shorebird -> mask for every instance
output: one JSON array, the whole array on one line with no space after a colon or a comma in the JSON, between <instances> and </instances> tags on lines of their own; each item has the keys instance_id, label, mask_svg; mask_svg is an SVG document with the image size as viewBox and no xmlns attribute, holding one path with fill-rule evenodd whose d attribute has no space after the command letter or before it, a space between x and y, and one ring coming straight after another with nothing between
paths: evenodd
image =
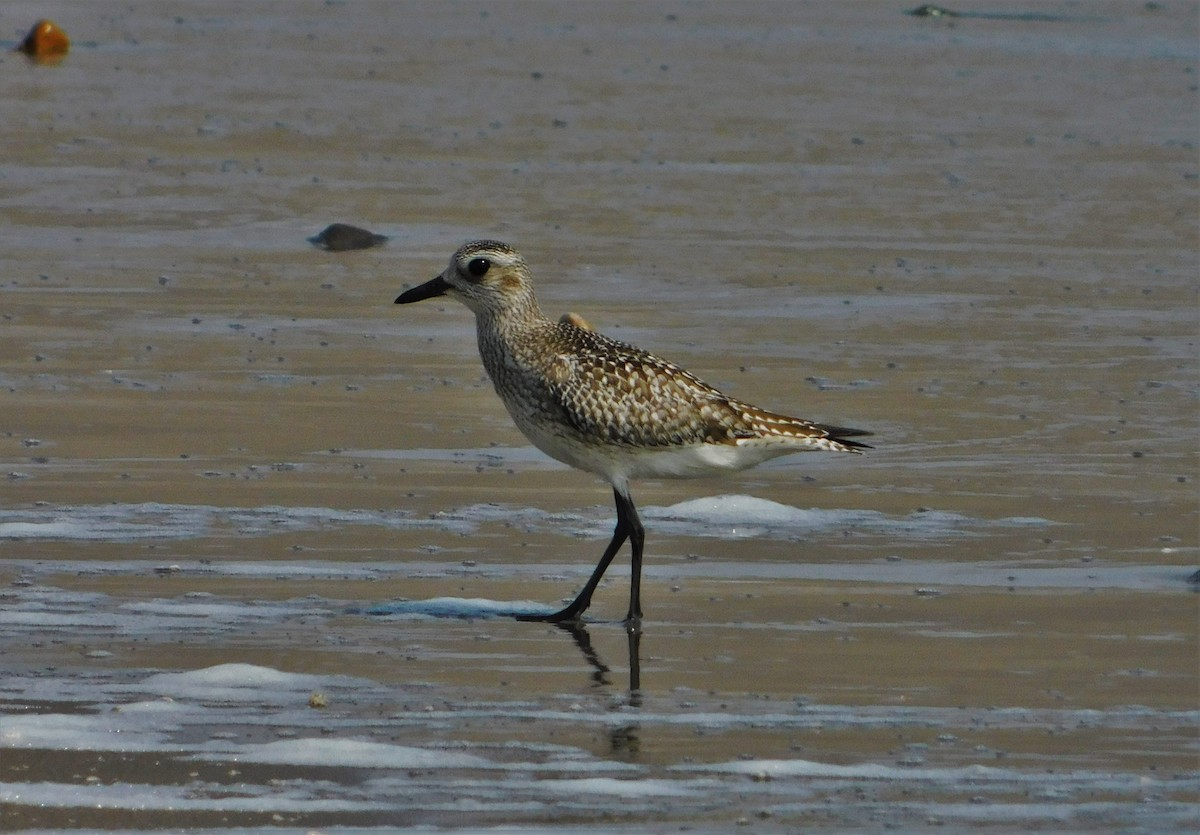
<instances>
[{"instance_id":1,"label":"shorebird","mask_svg":"<svg viewBox=\"0 0 1200 835\"><path fill-rule=\"evenodd\" d=\"M401 294L394 303L407 304L445 295L457 299L475 313L480 356L497 392L518 428L540 451L575 468L601 476L613 486L617 518L613 536L587 583L570 604L552 614L522 614L517 619L560 623L579 621L610 563L628 539L632 550L631 591L626 623L636 625L641 621L640 582L645 532L628 489L633 478L688 478L741 470L778 456L805 451L859 452L869 446L849 439L871 434L863 430L827 425L771 412L727 396L676 365L577 324L569 313L557 322L546 318L538 307L527 262L516 250L499 241L481 240L459 247L442 274Z\"/></svg>"}]
</instances>

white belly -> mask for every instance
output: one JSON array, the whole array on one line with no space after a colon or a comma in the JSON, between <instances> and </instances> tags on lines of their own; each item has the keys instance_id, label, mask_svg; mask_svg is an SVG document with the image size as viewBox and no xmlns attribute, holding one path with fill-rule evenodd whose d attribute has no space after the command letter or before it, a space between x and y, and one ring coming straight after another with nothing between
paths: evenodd
<instances>
[{"instance_id":1,"label":"white belly","mask_svg":"<svg viewBox=\"0 0 1200 835\"><path fill-rule=\"evenodd\" d=\"M521 425L523 432L537 448L553 458L576 468L602 476L616 486L623 486L632 478L695 478L742 470L779 456L804 451L804 447L783 443L717 444L703 443L671 447L635 447L612 444L588 444L560 435L543 432L537 426Z\"/></svg>"}]
</instances>

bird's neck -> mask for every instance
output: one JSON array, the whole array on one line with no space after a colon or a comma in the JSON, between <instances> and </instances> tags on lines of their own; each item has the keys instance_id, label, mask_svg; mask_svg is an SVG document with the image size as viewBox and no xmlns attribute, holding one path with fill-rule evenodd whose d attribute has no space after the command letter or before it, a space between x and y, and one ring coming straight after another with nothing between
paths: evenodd
<instances>
[{"instance_id":1,"label":"bird's neck","mask_svg":"<svg viewBox=\"0 0 1200 835\"><path fill-rule=\"evenodd\" d=\"M485 308L476 311L477 329L482 339L485 332L503 339L510 339L516 335L539 329L550 324L541 311L535 296L530 291L513 298L507 299L505 305L501 309Z\"/></svg>"},{"instance_id":2,"label":"bird's neck","mask_svg":"<svg viewBox=\"0 0 1200 835\"><path fill-rule=\"evenodd\" d=\"M499 364L504 365L526 365L529 359L525 355L527 346L538 344L540 333L554 325L542 313L536 299L531 293L507 304L501 311L483 310L476 313L477 334L481 353L485 359L485 365ZM490 374L500 369L488 367Z\"/></svg>"}]
</instances>

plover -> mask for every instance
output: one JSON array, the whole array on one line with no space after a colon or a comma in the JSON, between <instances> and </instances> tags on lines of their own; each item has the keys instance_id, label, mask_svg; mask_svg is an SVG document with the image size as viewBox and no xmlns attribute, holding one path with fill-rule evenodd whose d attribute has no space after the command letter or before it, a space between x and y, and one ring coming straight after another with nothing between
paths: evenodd
<instances>
[{"instance_id":1,"label":"plover","mask_svg":"<svg viewBox=\"0 0 1200 835\"><path fill-rule=\"evenodd\" d=\"M475 312L480 356L497 392L517 426L539 450L571 466L601 476L613 486L617 517L613 536L589 580L571 603L555 613L519 615L519 619L555 622L579 621L605 572L625 541L631 541L632 561L630 603L625 622L635 625L641 620L640 589L644 530L629 492L630 479L699 477L744 469L778 456L804 451L858 452L869 446L849 439L871 434L863 430L833 426L771 412L727 396L676 365L575 323L568 315L555 322L540 313L527 263L517 251L502 242L483 240L461 246L440 275L399 295L396 304L407 304L447 294Z\"/></svg>"}]
</instances>

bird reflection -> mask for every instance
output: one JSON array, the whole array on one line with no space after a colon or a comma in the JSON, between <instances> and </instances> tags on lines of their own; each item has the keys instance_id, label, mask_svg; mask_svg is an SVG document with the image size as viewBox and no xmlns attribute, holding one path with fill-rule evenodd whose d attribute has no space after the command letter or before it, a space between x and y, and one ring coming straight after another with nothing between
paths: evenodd
<instances>
[{"instance_id":1,"label":"bird reflection","mask_svg":"<svg viewBox=\"0 0 1200 835\"><path fill-rule=\"evenodd\" d=\"M560 629L568 633L592 669L591 680L598 686L613 686L609 677L611 670L602 660L592 644L590 633L581 621L554 624ZM625 629L628 640L629 672L629 685L630 705L640 706L641 699L640 670L640 650L641 628L626 625Z\"/></svg>"},{"instance_id":2,"label":"bird reflection","mask_svg":"<svg viewBox=\"0 0 1200 835\"><path fill-rule=\"evenodd\" d=\"M581 621L554 624L561 630L568 633L588 664L592 668L591 679L596 687L613 687L610 667L604 663L592 643L590 633ZM641 631L640 627L626 624L625 629L628 641L629 676L628 707L639 708L643 705L640 679L640 651ZM640 750L639 725L635 722L611 728L609 738L611 752L629 760L636 759Z\"/></svg>"}]
</instances>

